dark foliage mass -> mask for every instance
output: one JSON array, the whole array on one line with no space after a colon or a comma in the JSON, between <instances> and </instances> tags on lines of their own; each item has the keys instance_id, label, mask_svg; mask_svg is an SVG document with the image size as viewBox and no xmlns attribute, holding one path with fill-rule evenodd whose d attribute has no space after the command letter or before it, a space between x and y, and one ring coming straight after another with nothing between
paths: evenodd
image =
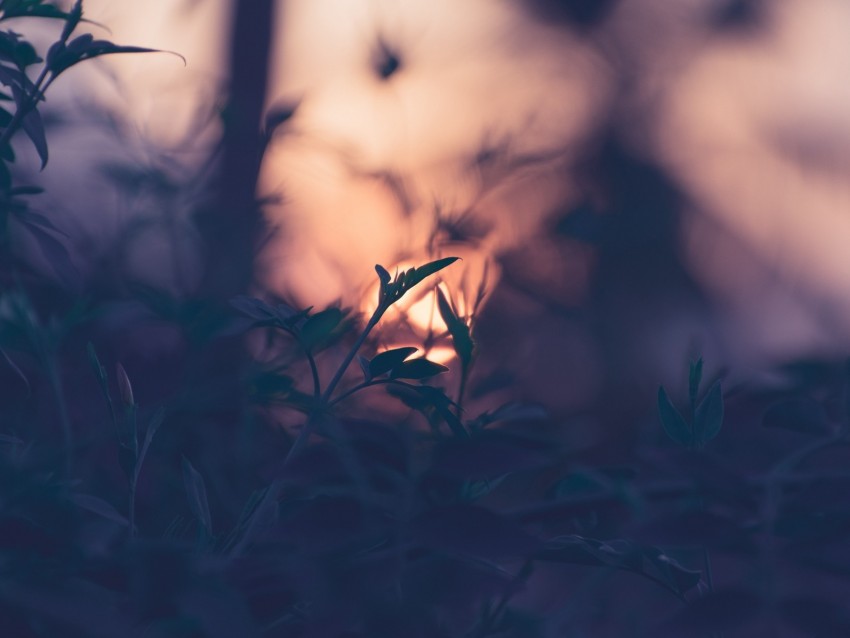
<instances>
[{"instance_id":1,"label":"dark foliage mass","mask_svg":"<svg viewBox=\"0 0 850 638\"><path fill-rule=\"evenodd\" d=\"M846 605L850 572L850 476L846 464L850 421L850 367L813 361L787 367L788 387L768 392L744 385L733 388L696 358L684 371L679 386L657 390L657 414L648 420L635 413L617 430L597 434L592 449L572 436L586 415L553 416L542 406L513 401L478 412L464 406L467 384L480 353L475 317L461 316L450 295L440 290L436 302L457 356L449 367L431 361L412 346L375 351L383 314L410 290L434 284L457 259L448 256L396 274L376 265L379 288L375 313L363 319L345 308L294 308L279 298L251 296L242 275L183 297L125 283L111 287L80 282L58 228L33 205L40 190L12 179L13 136L24 136L46 163L49 149L39 110L49 85L67 69L94 56L147 51L74 34L83 17L81 1L66 13L41 0L0 0L0 127L0 628L10 637L221 637L454 638L580 636L849 636L850 620ZM601 225L591 211L576 211L558 229L628 260L659 238L637 224L629 202L670 203L661 176L606 147L599 162L611 179L613 219L635 224L632 233ZM1 23L20 16L64 23L60 38L43 59L31 44ZM246 183L255 178L262 139L225 149L224 177L213 190L227 189L230 162L252 157L254 176L239 174L227 206L244 205ZM231 258L244 267L252 237L242 236L230 256L220 235L232 220L209 230L219 273ZM13 239L21 228L31 235L54 273L36 272ZM563 3L562 9L581 23L595 19L589 3ZM385 79L404 66L388 48L375 69ZM476 384L479 399L506 385L493 379ZM257 100L249 94L239 101L258 122ZM613 384L607 402L627 404ZM524 373L504 367L509 381ZM617 439L629 430L629 446Z\"/></svg>"}]
</instances>

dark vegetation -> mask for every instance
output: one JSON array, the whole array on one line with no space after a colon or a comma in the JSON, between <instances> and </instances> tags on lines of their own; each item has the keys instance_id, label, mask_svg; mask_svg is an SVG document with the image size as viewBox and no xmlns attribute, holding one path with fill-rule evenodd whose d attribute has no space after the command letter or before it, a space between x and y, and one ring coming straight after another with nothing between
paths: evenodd
<instances>
[{"instance_id":1,"label":"dark vegetation","mask_svg":"<svg viewBox=\"0 0 850 638\"><path fill-rule=\"evenodd\" d=\"M781 393L724 385L721 374L707 375L698 357L685 368L680 386L658 390L656 415L626 411L633 403L615 369L607 399L622 427L596 434L590 445L568 436L581 418L551 417L544 407L513 401L476 412L463 408L466 388L484 344L476 338L477 317L459 317L449 294L437 300L457 355L449 370L405 348L374 352L383 312L412 288L432 285L455 259L442 258L398 274L375 267L381 290L374 316L362 318L344 308L304 309L250 295L250 268L261 222L252 189L263 147L259 127L263 72L234 82L221 154L221 178L199 215L212 266L198 292L179 296L122 282L82 284L48 211L38 210L38 187L12 179L12 138L28 138L45 164L49 147L39 113L49 85L66 70L90 57L145 51L74 34L81 20L81 2L66 13L41 0L1 0L0 5L0 126L0 546L0 626L7 637L222 636L386 637L591 636L850 636L850 545L848 369L839 364L808 362L787 367L788 385ZM651 297L674 256L658 252L646 263L652 245L670 244L669 225L646 229L647 212L629 207L639 201L663 211L676 207L656 172L623 156L614 145L604 145L592 170L610 175L607 228L584 209L558 227L565 233L600 242L603 276L616 283L619 257L644 274L638 294ZM251 66L269 42L245 36L268 21L269 2L240 2L233 66ZM44 55L5 25L14 16L63 22L60 40ZM145 307L151 320L139 326L101 321L115 305L130 300ZM22 230L31 234L54 272L47 275L32 267L14 239ZM378 65L385 80L398 69L401 59L388 49ZM595 18L589 3L563 4L583 25ZM600 317L611 316L616 285L594 301ZM356 398L383 395L390 409L364 408ZM260 357L246 355L247 333L262 344ZM487 398L488 384L478 380L476 393ZM603 340L616 328L601 326Z\"/></svg>"}]
</instances>

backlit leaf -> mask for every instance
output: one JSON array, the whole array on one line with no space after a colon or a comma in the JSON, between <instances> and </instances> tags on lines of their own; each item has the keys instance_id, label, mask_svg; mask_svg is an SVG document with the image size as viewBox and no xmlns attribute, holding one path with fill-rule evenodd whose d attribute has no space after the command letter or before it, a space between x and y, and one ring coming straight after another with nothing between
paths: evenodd
<instances>
[{"instance_id":1,"label":"backlit leaf","mask_svg":"<svg viewBox=\"0 0 850 638\"><path fill-rule=\"evenodd\" d=\"M402 347L389 350L378 354L370 360L368 366L371 377L376 377L389 372L400 365L409 357L419 349L415 347Z\"/></svg>"}]
</instances>

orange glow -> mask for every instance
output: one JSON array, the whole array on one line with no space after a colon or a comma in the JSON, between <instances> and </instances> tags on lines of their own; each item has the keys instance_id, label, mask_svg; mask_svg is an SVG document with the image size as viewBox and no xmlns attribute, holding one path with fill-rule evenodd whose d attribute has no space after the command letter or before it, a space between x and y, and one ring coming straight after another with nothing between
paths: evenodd
<instances>
[{"instance_id":1,"label":"orange glow","mask_svg":"<svg viewBox=\"0 0 850 638\"><path fill-rule=\"evenodd\" d=\"M381 334L388 348L395 348L413 344L425 350L424 355L435 362L444 364L452 360L455 356L445 323L439 313L436 298L436 286L440 287L460 318L472 322L482 310L492 286L497 279L498 274L486 252L469 245L448 243L443 246L438 256L412 261L403 261L388 269L392 275L444 256L457 256L462 258L432 278L426 280L390 308L383 317ZM370 316L376 308L378 293L378 281L368 287L362 298L361 309L364 315Z\"/></svg>"}]
</instances>

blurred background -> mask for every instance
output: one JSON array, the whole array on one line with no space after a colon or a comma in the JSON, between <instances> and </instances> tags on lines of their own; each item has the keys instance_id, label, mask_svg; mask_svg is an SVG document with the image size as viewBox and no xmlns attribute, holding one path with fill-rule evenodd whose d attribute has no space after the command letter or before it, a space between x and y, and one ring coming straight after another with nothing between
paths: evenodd
<instances>
[{"instance_id":1,"label":"blurred background","mask_svg":"<svg viewBox=\"0 0 850 638\"><path fill-rule=\"evenodd\" d=\"M462 254L464 262L445 282L467 313L483 290L474 325L482 348L471 396L502 391L573 415L591 411L613 421L639 408L651 410L657 385L681 378L688 358L702 354L715 372L777 384L776 365L802 358L840 359L850 343L850 88L850 5L843 0L593 0L240 0L85 0L86 17L109 27L111 41L179 52L187 62L168 54L113 56L80 66L52 87L45 110L52 158L45 172L31 178L47 188L38 205L67 234L76 280L62 284L90 290L146 289L181 298L202 295L223 299L248 290L318 307L337 301L364 313L373 299L374 265L418 264L439 255ZM423 338L434 318L425 303L399 335L383 333L386 346ZM146 353L177 347L178 336L160 328L155 339L124 336L124 347ZM50 269L34 245L31 258L37 268ZM116 315L123 321L137 311L126 303ZM610 405L613 390L623 399Z\"/></svg>"}]
</instances>

